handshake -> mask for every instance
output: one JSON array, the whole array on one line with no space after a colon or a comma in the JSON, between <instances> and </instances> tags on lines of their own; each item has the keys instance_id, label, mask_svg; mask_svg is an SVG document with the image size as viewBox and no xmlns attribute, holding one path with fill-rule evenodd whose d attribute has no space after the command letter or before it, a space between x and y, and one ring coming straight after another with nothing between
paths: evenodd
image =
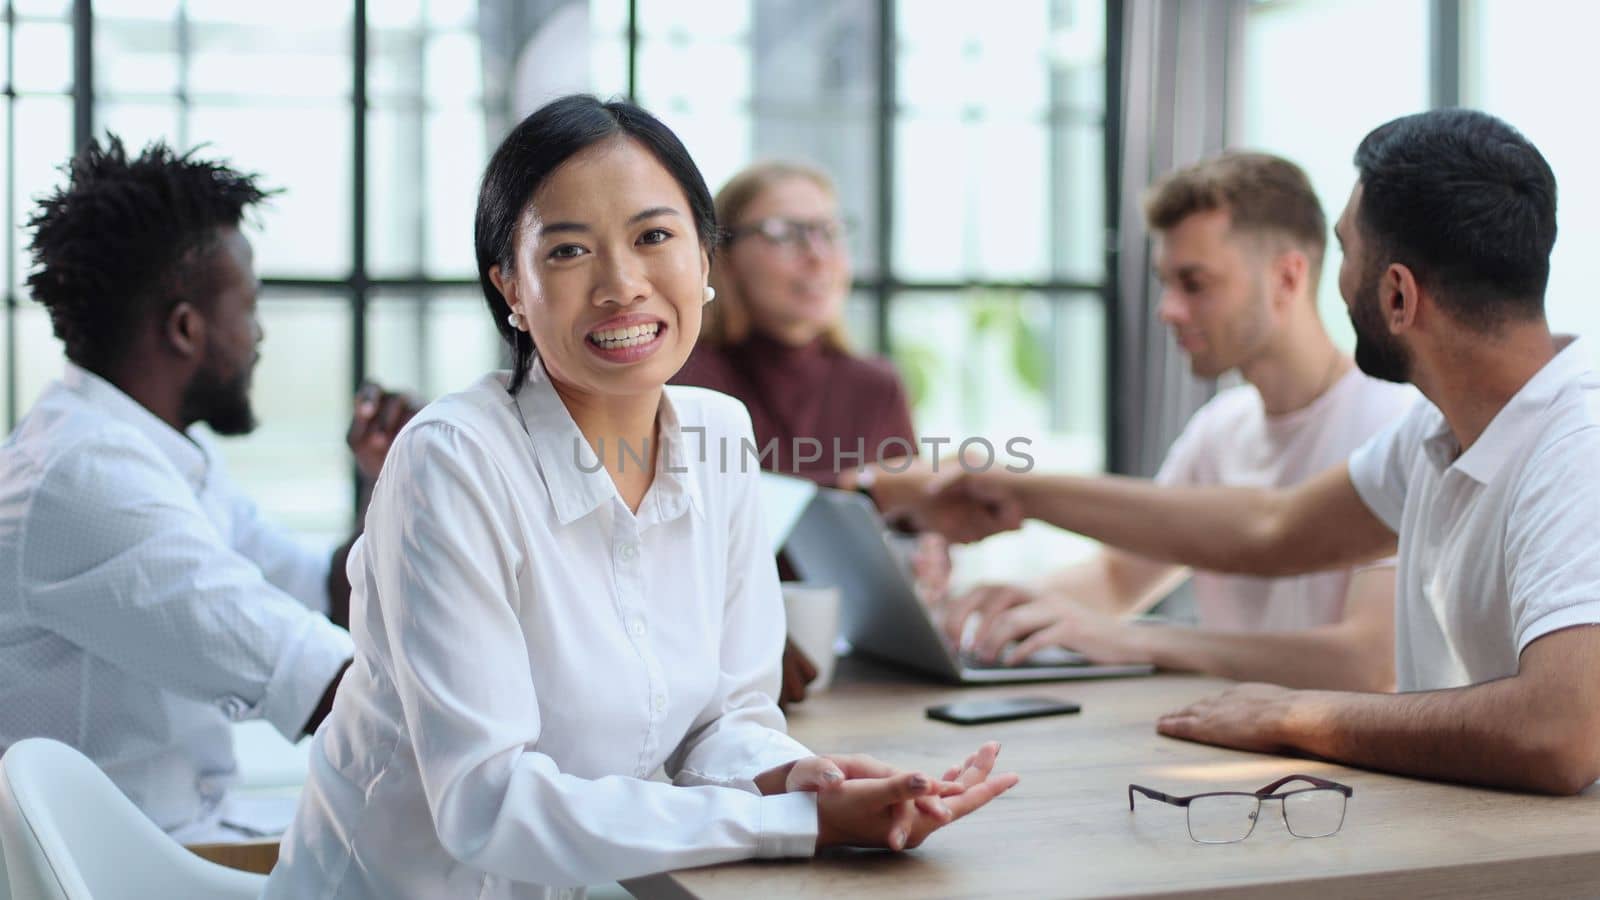
<instances>
[{"instance_id":1,"label":"handshake","mask_svg":"<svg viewBox=\"0 0 1600 900\"><path fill-rule=\"evenodd\" d=\"M903 522L920 531L935 532L956 543L976 542L997 533L1018 529L1028 516L1024 486L1027 475L1001 471L973 471L950 460L939 466L917 465L903 472L880 474L872 489L874 499L887 520Z\"/></svg>"}]
</instances>

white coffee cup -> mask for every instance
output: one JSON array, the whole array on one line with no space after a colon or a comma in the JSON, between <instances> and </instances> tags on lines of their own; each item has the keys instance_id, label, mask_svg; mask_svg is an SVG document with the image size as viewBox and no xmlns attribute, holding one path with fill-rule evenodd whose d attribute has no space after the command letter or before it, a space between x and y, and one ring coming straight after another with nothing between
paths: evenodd
<instances>
[{"instance_id":1,"label":"white coffee cup","mask_svg":"<svg viewBox=\"0 0 1600 900\"><path fill-rule=\"evenodd\" d=\"M840 593L836 587L793 582L781 585L789 638L813 663L818 673L816 678L807 688L808 692L821 692L829 685L835 666L835 643L838 633Z\"/></svg>"}]
</instances>

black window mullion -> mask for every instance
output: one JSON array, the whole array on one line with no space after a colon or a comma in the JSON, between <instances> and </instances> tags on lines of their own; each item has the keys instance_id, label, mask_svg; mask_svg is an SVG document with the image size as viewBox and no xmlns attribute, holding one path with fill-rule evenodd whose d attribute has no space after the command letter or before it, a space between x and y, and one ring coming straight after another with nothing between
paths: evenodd
<instances>
[{"instance_id":1,"label":"black window mullion","mask_svg":"<svg viewBox=\"0 0 1600 900\"><path fill-rule=\"evenodd\" d=\"M1104 52L1105 118L1103 129L1104 182L1105 268L1103 289L1104 367L1104 467L1107 472L1126 474L1132 469L1125 457L1128 448L1124 446L1120 400L1125 394L1120 389L1123 369L1119 307L1120 295L1120 251L1122 160L1122 77L1124 0L1106 0Z\"/></svg>"},{"instance_id":2,"label":"black window mullion","mask_svg":"<svg viewBox=\"0 0 1600 900\"><path fill-rule=\"evenodd\" d=\"M366 377L366 317L370 285L367 262L366 227L367 105L367 0L354 0L352 28L352 157L352 186L351 275L349 281L352 332L350 389L352 396ZM359 472L352 461L352 522L358 519L362 498Z\"/></svg>"},{"instance_id":3,"label":"black window mullion","mask_svg":"<svg viewBox=\"0 0 1600 900\"><path fill-rule=\"evenodd\" d=\"M177 146L180 151L188 149L190 145L189 122L192 104L192 95L189 81L192 55L192 38L191 25L187 12L188 0L180 0L177 15L176 47L178 58L178 87L176 100L178 104L178 125Z\"/></svg>"},{"instance_id":4,"label":"black window mullion","mask_svg":"<svg viewBox=\"0 0 1600 900\"><path fill-rule=\"evenodd\" d=\"M14 197L16 187L15 164L16 131L15 126L15 14L11 2L5 2L4 7L6 30L5 113L7 124L5 154L5 188L6 208L3 215L5 226L4 248L6 256L3 268L6 274L5 295L6 338L7 346L5 379L6 433L10 433L19 417L17 407L18 403L17 318L18 299L15 288L18 279L15 269L17 224L14 219L16 205Z\"/></svg>"},{"instance_id":5,"label":"black window mullion","mask_svg":"<svg viewBox=\"0 0 1600 900\"><path fill-rule=\"evenodd\" d=\"M1460 105L1462 94L1461 60L1462 56L1462 17L1461 0L1429 0L1429 81L1430 103L1433 108L1446 108Z\"/></svg>"},{"instance_id":6,"label":"black window mullion","mask_svg":"<svg viewBox=\"0 0 1600 900\"><path fill-rule=\"evenodd\" d=\"M895 0L879 0L878 68L876 156L877 167L876 202L876 247L877 283L875 291L875 325L878 353L886 357L892 353L891 314L895 280L894 256L892 248L895 168L894 163L897 90L897 24Z\"/></svg>"},{"instance_id":7,"label":"black window mullion","mask_svg":"<svg viewBox=\"0 0 1600 900\"><path fill-rule=\"evenodd\" d=\"M637 92L639 33L638 0L627 0L626 62L627 68L626 77L626 93L630 102L638 102Z\"/></svg>"},{"instance_id":8,"label":"black window mullion","mask_svg":"<svg viewBox=\"0 0 1600 900\"><path fill-rule=\"evenodd\" d=\"M90 0L74 0L72 8L73 56L74 137L73 142L74 152L81 151L93 137L94 108L93 55L93 15Z\"/></svg>"}]
</instances>

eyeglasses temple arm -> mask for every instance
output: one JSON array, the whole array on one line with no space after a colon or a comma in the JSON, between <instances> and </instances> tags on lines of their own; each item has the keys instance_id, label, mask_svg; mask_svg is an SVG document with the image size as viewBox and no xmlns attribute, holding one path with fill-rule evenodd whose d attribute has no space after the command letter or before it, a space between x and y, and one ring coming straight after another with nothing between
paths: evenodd
<instances>
[{"instance_id":1,"label":"eyeglasses temple arm","mask_svg":"<svg viewBox=\"0 0 1600 900\"><path fill-rule=\"evenodd\" d=\"M1256 791L1256 795L1263 798L1273 795L1276 791L1286 785L1296 781L1304 782L1318 788L1336 790L1348 797L1353 795L1353 789L1349 786L1328 780L1301 774L1292 774L1284 777Z\"/></svg>"},{"instance_id":2,"label":"eyeglasses temple arm","mask_svg":"<svg viewBox=\"0 0 1600 900\"><path fill-rule=\"evenodd\" d=\"M1128 788L1128 798L1130 811L1134 810L1134 797L1135 791L1152 799L1178 806L1185 806L1188 798L1178 798L1140 785L1130 784Z\"/></svg>"}]
</instances>

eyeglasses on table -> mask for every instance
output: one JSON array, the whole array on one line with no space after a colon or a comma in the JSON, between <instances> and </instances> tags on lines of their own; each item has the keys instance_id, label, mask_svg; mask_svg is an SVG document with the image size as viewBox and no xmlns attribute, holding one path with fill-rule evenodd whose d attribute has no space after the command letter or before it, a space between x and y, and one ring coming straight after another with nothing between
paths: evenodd
<instances>
[{"instance_id":1,"label":"eyeglasses on table","mask_svg":"<svg viewBox=\"0 0 1600 900\"><path fill-rule=\"evenodd\" d=\"M1291 834L1305 839L1335 835L1342 828L1348 798L1353 795L1353 787L1308 775L1294 774L1280 779L1254 792L1222 791L1176 797L1135 783L1128 786L1129 809L1133 811L1135 793L1169 804L1186 808L1188 832L1192 840L1210 845L1241 842L1252 834L1264 801L1279 801L1285 825ZM1281 791L1285 786L1301 781L1310 786Z\"/></svg>"}]
</instances>

